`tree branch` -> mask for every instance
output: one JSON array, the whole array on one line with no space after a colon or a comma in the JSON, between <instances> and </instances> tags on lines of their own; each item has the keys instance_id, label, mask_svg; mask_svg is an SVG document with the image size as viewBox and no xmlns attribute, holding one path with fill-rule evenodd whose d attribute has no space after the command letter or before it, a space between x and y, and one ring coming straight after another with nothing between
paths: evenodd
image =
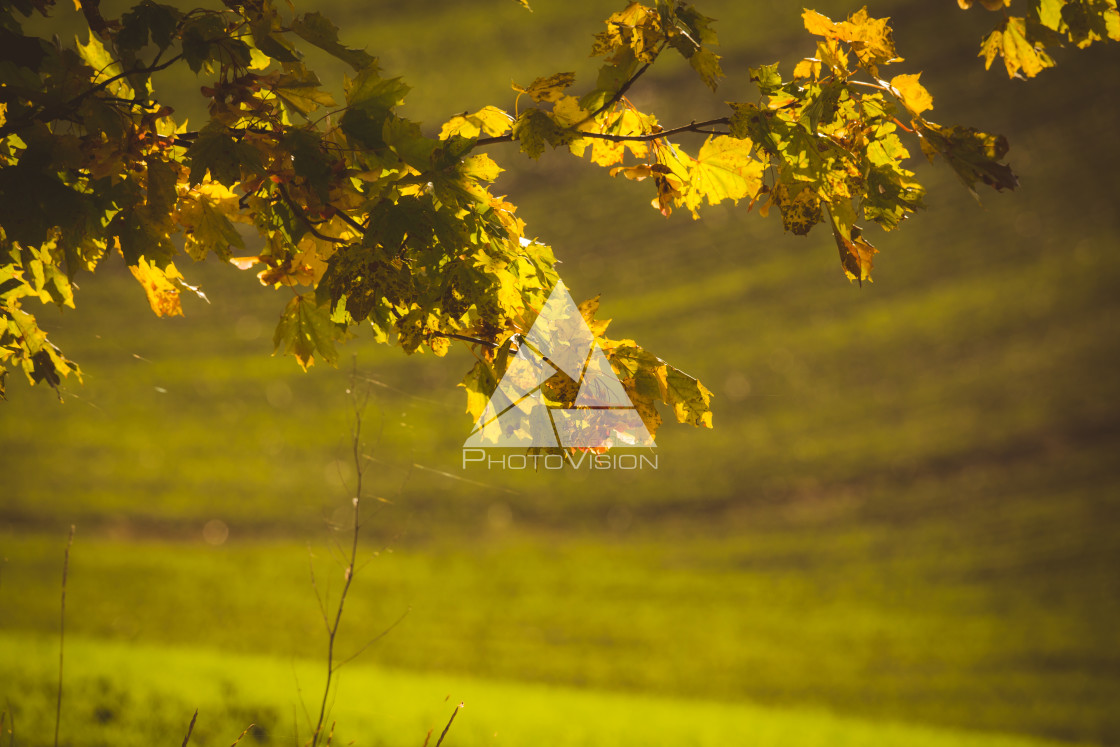
<instances>
[{"instance_id":1,"label":"tree branch","mask_svg":"<svg viewBox=\"0 0 1120 747\"><path fill-rule=\"evenodd\" d=\"M326 205L332 208L336 211L336 215L348 225L360 233L364 234L366 229L342 210L329 203Z\"/></svg>"},{"instance_id":2,"label":"tree branch","mask_svg":"<svg viewBox=\"0 0 1120 747\"><path fill-rule=\"evenodd\" d=\"M639 135L619 135L576 131L578 138L600 139L615 142L647 142L673 135L688 132L707 134L725 135L729 132L704 129L713 125L722 124L726 125L730 124L730 117L721 117L699 122L692 122L688 124L657 132ZM476 147L515 141L512 133L504 135L482 138L476 141Z\"/></svg>"},{"instance_id":3,"label":"tree branch","mask_svg":"<svg viewBox=\"0 0 1120 747\"><path fill-rule=\"evenodd\" d=\"M619 89L610 99L578 124L582 124L593 119L608 109L620 100L632 86L651 66L657 59L668 43L664 40L654 53L653 58L633 74Z\"/></svg>"},{"instance_id":4,"label":"tree branch","mask_svg":"<svg viewBox=\"0 0 1120 747\"><path fill-rule=\"evenodd\" d=\"M111 77L57 106L40 108L34 112L6 124L0 128L0 139L17 132L31 125L36 121L51 121L62 118L72 111L87 97L105 89L114 82L135 74L150 74L163 70L181 59L184 55L178 54L165 62L144 68L134 68ZM140 105L135 102L126 102L135 105Z\"/></svg>"},{"instance_id":5,"label":"tree branch","mask_svg":"<svg viewBox=\"0 0 1120 747\"><path fill-rule=\"evenodd\" d=\"M494 342L478 338L452 333L432 332L430 336L436 337L440 337L459 340L492 348L496 348L500 346Z\"/></svg>"},{"instance_id":6,"label":"tree branch","mask_svg":"<svg viewBox=\"0 0 1120 747\"><path fill-rule=\"evenodd\" d=\"M286 188L282 185L278 185L278 192L283 200L302 222L311 234L317 238L331 243L340 244L347 244L347 240L336 237L327 236L316 229L314 225L299 206L294 202L288 194Z\"/></svg>"},{"instance_id":7,"label":"tree branch","mask_svg":"<svg viewBox=\"0 0 1120 747\"><path fill-rule=\"evenodd\" d=\"M613 142L647 142L682 133L691 132L710 134L729 134L725 132L703 129L713 125L722 124L730 124L730 120L727 116L698 122L692 122L686 125L643 135L615 135L604 133L581 133L580 137L605 140Z\"/></svg>"},{"instance_id":8,"label":"tree branch","mask_svg":"<svg viewBox=\"0 0 1120 747\"><path fill-rule=\"evenodd\" d=\"M126 77L137 74L151 75L152 73L162 71L184 57L181 52L161 64L153 61L153 65L145 68L140 67L125 71L113 76L78 95L63 105L65 107L74 106L90 95L106 88L113 83Z\"/></svg>"}]
</instances>

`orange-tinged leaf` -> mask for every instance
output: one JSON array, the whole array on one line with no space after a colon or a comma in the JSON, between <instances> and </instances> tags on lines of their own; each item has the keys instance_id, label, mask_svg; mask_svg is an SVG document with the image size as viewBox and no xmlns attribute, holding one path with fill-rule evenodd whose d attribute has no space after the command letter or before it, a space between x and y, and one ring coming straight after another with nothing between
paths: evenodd
<instances>
[{"instance_id":1,"label":"orange-tinged leaf","mask_svg":"<svg viewBox=\"0 0 1120 747\"><path fill-rule=\"evenodd\" d=\"M641 181L647 178L655 173L653 167L648 164L643 164L631 167L627 167L623 166L612 168L609 173L613 178L620 174L630 180Z\"/></svg>"},{"instance_id":2,"label":"orange-tinged leaf","mask_svg":"<svg viewBox=\"0 0 1120 747\"><path fill-rule=\"evenodd\" d=\"M247 270L258 264L263 263L263 258L259 256L246 256L244 257L230 257L229 262L241 270Z\"/></svg>"}]
</instances>

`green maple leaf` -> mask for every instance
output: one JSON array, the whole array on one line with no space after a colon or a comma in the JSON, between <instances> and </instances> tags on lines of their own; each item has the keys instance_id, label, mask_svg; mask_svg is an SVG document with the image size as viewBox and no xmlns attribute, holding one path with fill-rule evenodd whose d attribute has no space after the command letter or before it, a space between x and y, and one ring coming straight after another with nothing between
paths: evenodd
<instances>
[{"instance_id":1,"label":"green maple leaf","mask_svg":"<svg viewBox=\"0 0 1120 747\"><path fill-rule=\"evenodd\" d=\"M1014 190L1018 185L1018 180L1010 167L1002 161L1008 150L1007 140L1001 135L993 135L974 128L957 126L946 127L923 121L918 128L922 136L921 147L931 162L936 154L944 157L971 193L977 197L974 186L979 180L999 191L1005 189Z\"/></svg>"},{"instance_id":2,"label":"green maple leaf","mask_svg":"<svg viewBox=\"0 0 1120 747\"><path fill-rule=\"evenodd\" d=\"M192 187L202 182L208 170L215 181L230 186L241 180L243 169L256 173L263 173L264 169L258 152L219 124L209 124L200 131L197 138L187 151L186 160L190 166L190 183Z\"/></svg>"},{"instance_id":3,"label":"green maple leaf","mask_svg":"<svg viewBox=\"0 0 1120 747\"><path fill-rule=\"evenodd\" d=\"M284 63L294 63L299 61L300 57L283 40L272 33L272 24L267 20L263 20L250 25L253 41L258 50L271 58Z\"/></svg>"},{"instance_id":4,"label":"green maple leaf","mask_svg":"<svg viewBox=\"0 0 1120 747\"><path fill-rule=\"evenodd\" d=\"M288 66L292 72L281 76L271 90L279 98L286 108L306 119L309 113L321 107L332 107L337 105L332 95L320 87L320 81L316 75L299 66Z\"/></svg>"},{"instance_id":5,"label":"green maple leaf","mask_svg":"<svg viewBox=\"0 0 1120 747\"><path fill-rule=\"evenodd\" d=\"M148 44L149 38L162 50L172 43L177 24L182 14L178 9L171 6L158 4L148 0L144 0L121 17L121 27L116 36L116 44L120 49L137 51Z\"/></svg>"},{"instance_id":6,"label":"green maple leaf","mask_svg":"<svg viewBox=\"0 0 1120 747\"><path fill-rule=\"evenodd\" d=\"M312 12L297 17L291 24L291 30L306 41L349 65L356 71L363 71L371 68L376 69L377 60L363 50L348 48L339 42L338 33L339 29L319 12Z\"/></svg>"},{"instance_id":7,"label":"green maple leaf","mask_svg":"<svg viewBox=\"0 0 1120 747\"><path fill-rule=\"evenodd\" d=\"M522 151L534 159L539 157L544 151L544 147L546 143L553 146L561 145L573 139L574 135L560 127L550 116L540 109L532 108L522 113L512 125L512 135L519 141Z\"/></svg>"},{"instance_id":8,"label":"green maple leaf","mask_svg":"<svg viewBox=\"0 0 1120 747\"><path fill-rule=\"evenodd\" d=\"M232 247L242 252L246 251L244 241L230 220L206 192L200 190L198 194L193 194L179 203L175 219L185 228L184 250L195 260L201 260L211 251L216 252L221 258L229 260ZM236 201L231 206L236 210Z\"/></svg>"},{"instance_id":9,"label":"green maple leaf","mask_svg":"<svg viewBox=\"0 0 1120 747\"><path fill-rule=\"evenodd\" d=\"M337 364L338 353L334 343L346 337L345 327L331 321L329 309L316 303L313 293L294 297L284 311L273 337L275 351L293 355L304 371L313 364L316 353L332 366Z\"/></svg>"}]
</instances>

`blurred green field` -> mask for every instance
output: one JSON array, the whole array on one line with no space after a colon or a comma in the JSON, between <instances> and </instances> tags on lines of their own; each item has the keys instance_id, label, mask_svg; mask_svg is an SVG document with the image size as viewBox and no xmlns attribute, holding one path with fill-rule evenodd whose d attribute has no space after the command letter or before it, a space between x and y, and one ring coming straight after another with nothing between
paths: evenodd
<instances>
[{"instance_id":1,"label":"blurred green field","mask_svg":"<svg viewBox=\"0 0 1120 747\"><path fill-rule=\"evenodd\" d=\"M421 744L429 732L434 744L458 702L465 702L451 726L445 744L546 744L567 747L586 744L675 745L694 747L747 742L768 747L841 747L874 743L906 744L915 747L1054 747L1058 742L882 721L870 722L803 707L770 708L552 686L516 684L452 675L418 675L399 670L357 666L343 671L347 689L362 696L340 699L331 716L336 719L335 742L378 745ZM305 687L321 678L318 662L265 657L79 639L71 641L68 653L74 673L67 694L80 705L68 708L61 727L63 739L79 731L87 740L127 747L168 741L169 736L183 734L196 707L199 713L191 737L191 744L223 744L254 724L242 744L293 743L308 734L307 719L291 695L298 682ZM16 731L22 734L53 721L54 692L40 683L50 676L53 643L47 639L0 636L20 654L0 663L7 682L27 689Z\"/></svg>"},{"instance_id":2,"label":"blurred green field","mask_svg":"<svg viewBox=\"0 0 1120 747\"><path fill-rule=\"evenodd\" d=\"M832 239L818 228L807 240L781 234L780 223L732 208L662 219L639 184L615 182L595 167L548 155L537 164L495 151L508 171L499 182L538 236L556 246L563 278L578 299L601 293L613 329L704 380L716 394L713 432L667 424L658 434L658 471L526 474L461 468L459 448L471 425L455 385L472 363L468 352L406 358L359 338L350 343L361 385L373 391L365 428L373 495L386 499L365 523L364 567L343 627L351 650L409 612L344 678L337 705L340 727L361 744L417 741L444 723L455 700L468 700L447 744L1034 744L1009 735L1120 745L1120 375L1120 217L1117 204L1119 102L1101 92L1120 89L1115 47L1065 55L1057 69L1027 83L984 71L974 51L993 14L898 2L870 6L896 16L896 42L935 97L938 118L1007 133L1022 188L975 203L946 170L916 164L930 191L927 210L896 234L877 234L876 283L861 289L842 280ZM63 404L14 380L0 414L0 703L19 715L17 743L50 743L59 575L67 525L78 523L67 602L74 639L66 737L74 745L179 739L195 703L216 714L196 743L232 741L259 707L276 723L271 740L291 741L294 656L306 697L325 641L307 571L310 543L321 583L341 573L330 549L348 522L350 366L301 373L292 361L270 357L272 328L285 299L216 264L182 268L209 292L211 304L189 303L185 319L153 320L140 290L120 264L80 283L79 312L43 313L43 324L87 372ZM534 2L534 15L497 0L481 9L437 2L322 9L415 86L408 110L434 127L441 115L512 100L506 85L565 68L588 71L589 36L616 4ZM728 90L709 97L683 66L672 65L634 93L668 122L693 118L748 90L745 67L812 51L797 33L799 11L779 3L708 2L699 7L720 20ZM98 700L117 698L122 716L95 726ZM202 539L207 521L226 525L230 538L216 547ZM843 2L815 5L838 16Z\"/></svg>"}]
</instances>

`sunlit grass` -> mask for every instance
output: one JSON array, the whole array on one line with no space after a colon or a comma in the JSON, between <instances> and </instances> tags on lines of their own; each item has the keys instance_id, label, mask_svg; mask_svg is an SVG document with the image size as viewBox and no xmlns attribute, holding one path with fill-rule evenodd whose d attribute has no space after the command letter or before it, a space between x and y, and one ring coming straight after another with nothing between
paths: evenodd
<instances>
[{"instance_id":1,"label":"sunlit grass","mask_svg":"<svg viewBox=\"0 0 1120 747\"><path fill-rule=\"evenodd\" d=\"M430 729L433 743L460 702L465 703L450 728L447 745L518 745L544 743L558 747L610 745L678 745L686 747L744 744L760 747L832 747L848 745L906 744L910 747L1041 747L1058 743L1009 735L935 728L892 721L870 721L840 716L818 708L774 707L515 683L446 674L419 675L398 670L352 665L342 670L341 690L331 712L335 743L374 745L420 744ZM244 743L292 743L310 733L307 714L321 688L322 668L317 661L217 653L206 649L126 644L89 638L70 638L61 736L67 744L150 745L183 734L196 707L199 712L190 743L204 745L231 742L251 723L256 724ZM0 635L0 642L15 655L0 660L0 676L21 691L6 707L15 712L19 743L33 746L50 743L42 725L53 722L53 673L57 643L49 638Z\"/></svg>"}]
</instances>

